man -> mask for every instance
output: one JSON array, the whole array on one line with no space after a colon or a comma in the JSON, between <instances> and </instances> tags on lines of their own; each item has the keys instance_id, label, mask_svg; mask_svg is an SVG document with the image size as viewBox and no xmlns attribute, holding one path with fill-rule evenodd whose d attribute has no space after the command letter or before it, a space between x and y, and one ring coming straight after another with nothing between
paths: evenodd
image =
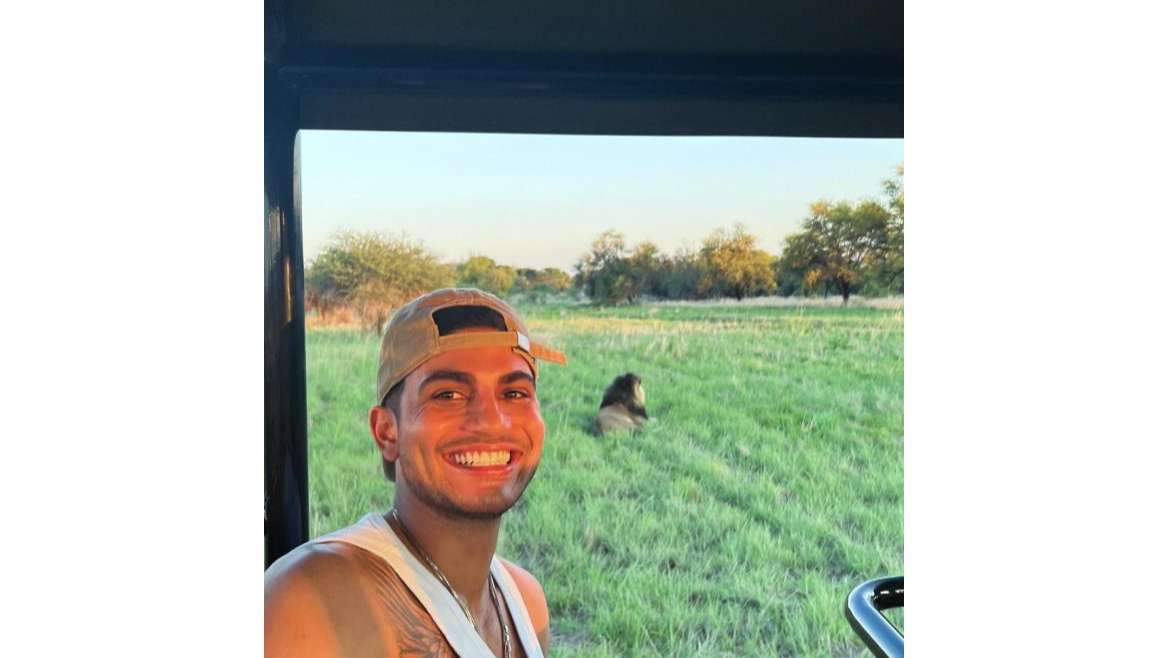
<instances>
[{"instance_id":1,"label":"man","mask_svg":"<svg viewBox=\"0 0 1169 658\"><path fill-rule=\"evenodd\" d=\"M378 404L369 411L369 425L387 477L396 482L393 508L384 515L370 514L358 524L314 540L276 561L265 575L265 655L275 658L318 657L454 656L484 658L537 658L548 652L548 608L541 586L527 571L494 556L502 514L516 504L538 467L545 431L536 394L537 358L565 364L564 354L532 342L525 324L510 306L490 294L468 289L442 289L415 299L394 313L382 342L378 378Z\"/></svg>"}]
</instances>

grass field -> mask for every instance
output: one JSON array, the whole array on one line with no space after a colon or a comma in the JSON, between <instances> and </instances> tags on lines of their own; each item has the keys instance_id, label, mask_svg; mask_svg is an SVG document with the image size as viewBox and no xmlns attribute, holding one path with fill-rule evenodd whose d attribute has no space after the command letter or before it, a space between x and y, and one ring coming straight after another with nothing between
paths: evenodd
<instances>
[{"instance_id":1,"label":"grass field","mask_svg":"<svg viewBox=\"0 0 1169 658\"><path fill-rule=\"evenodd\" d=\"M903 315L899 309L702 306L663 305L616 308L537 306L521 308L536 339L567 352L569 367L546 365L538 389L548 434L540 470L521 502L505 517L499 554L519 562L542 582L551 608L554 656L867 656L841 613L850 588L872 577L903 573ZM347 525L370 511L386 511L392 501L393 485L384 479L365 421L374 396L378 337L352 331L310 330L307 336L311 529L313 536ZM644 433L596 438L586 431L610 379L629 369L643 376L652 423Z\"/></svg>"}]
</instances>

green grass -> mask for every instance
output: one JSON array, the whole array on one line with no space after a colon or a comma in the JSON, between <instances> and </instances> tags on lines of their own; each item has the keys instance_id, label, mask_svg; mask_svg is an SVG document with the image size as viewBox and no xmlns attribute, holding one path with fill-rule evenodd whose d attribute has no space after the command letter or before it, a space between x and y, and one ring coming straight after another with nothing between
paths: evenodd
<instances>
[{"instance_id":1,"label":"green grass","mask_svg":"<svg viewBox=\"0 0 1169 658\"><path fill-rule=\"evenodd\" d=\"M842 614L850 588L869 578L903 573L903 320L901 310L664 305L618 308L536 306L521 308L536 339L567 352L569 367L543 366L538 390L548 434L540 471L519 504L505 518L498 552L530 570L545 586L553 624L554 656L867 656ZM365 420L374 396L378 338L353 332L312 330L307 334L311 529L314 536L350 524L369 511L386 511L392 501L393 485L383 479ZM586 431L609 381L629 369L643 376L652 424L641 434L593 437Z\"/></svg>"}]
</instances>

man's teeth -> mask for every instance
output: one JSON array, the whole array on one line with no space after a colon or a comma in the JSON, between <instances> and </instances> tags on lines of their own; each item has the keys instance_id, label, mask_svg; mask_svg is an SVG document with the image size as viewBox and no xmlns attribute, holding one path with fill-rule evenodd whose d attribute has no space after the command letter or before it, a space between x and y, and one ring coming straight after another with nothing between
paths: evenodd
<instances>
[{"instance_id":1,"label":"man's teeth","mask_svg":"<svg viewBox=\"0 0 1169 658\"><path fill-rule=\"evenodd\" d=\"M508 463L510 456L510 451L493 451L489 452L481 451L454 454L454 458L457 463L466 466L491 466L500 465Z\"/></svg>"}]
</instances>

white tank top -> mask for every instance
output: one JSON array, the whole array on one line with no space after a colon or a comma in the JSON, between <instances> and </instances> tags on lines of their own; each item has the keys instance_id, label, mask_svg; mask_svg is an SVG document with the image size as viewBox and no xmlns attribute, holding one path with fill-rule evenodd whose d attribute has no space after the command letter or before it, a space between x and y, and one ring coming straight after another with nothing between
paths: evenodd
<instances>
[{"instance_id":1,"label":"white tank top","mask_svg":"<svg viewBox=\"0 0 1169 658\"><path fill-rule=\"evenodd\" d=\"M494 654L469 621L458 602L426 566L419 562L400 540L381 515L372 512L354 525L314 539L309 543L340 542L359 547L385 560L424 606L457 655L463 658L494 658ZM515 581L497 557L493 557L490 570L499 585L506 605L516 626L516 631L526 656L530 658L543 658L534 627Z\"/></svg>"}]
</instances>

